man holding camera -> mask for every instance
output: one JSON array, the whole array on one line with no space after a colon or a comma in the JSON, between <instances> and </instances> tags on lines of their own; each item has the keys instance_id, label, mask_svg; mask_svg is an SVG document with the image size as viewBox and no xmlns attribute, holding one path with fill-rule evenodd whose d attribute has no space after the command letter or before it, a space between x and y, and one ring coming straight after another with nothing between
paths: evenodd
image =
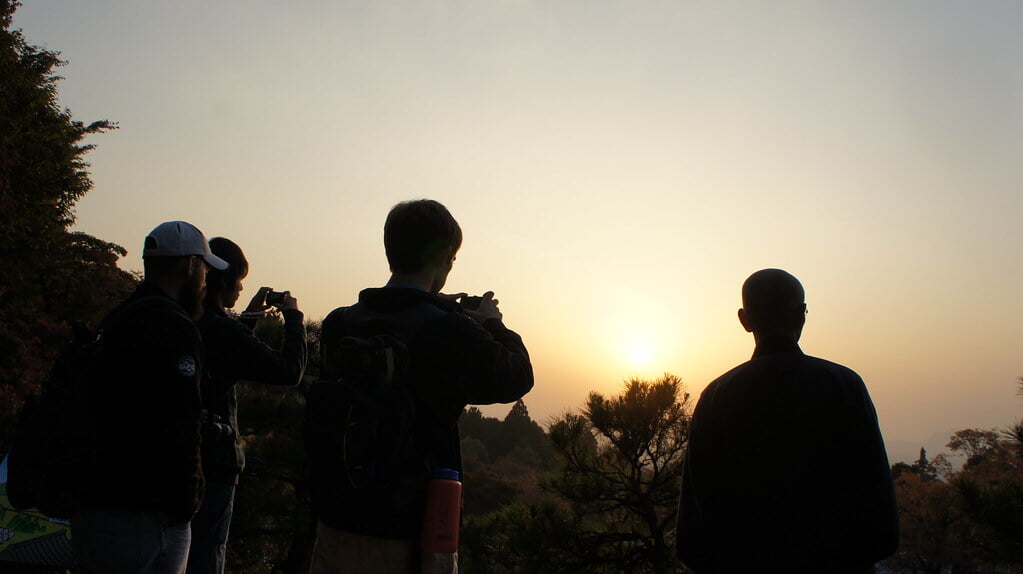
<instances>
[{"instance_id":1,"label":"man holding camera","mask_svg":"<svg viewBox=\"0 0 1023 574\"><path fill-rule=\"evenodd\" d=\"M441 295L463 237L459 225L444 206L430 199L399 203L390 212L385 223L384 240L391 276L385 287L362 290L357 304L335 310L323 320L321 342L325 370L330 367L331 351L347 337L369 337L381 334L396 335L407 348L407 377L400 383L407 386L415 404L414 453L431 467L462 471L458 420L466 404L514 403L533 387L533 375L529 357L520 337L503 325L501 313L491 291L480 297L476 310L467 309L457 301L466 294ZM425 506L426 478L409 477L406 488L374 499L355 489L348 492L329 491L330 480L318 491L318 478L313 476L314 509L320 521L311 574L366 572L405 574L416 570L420 560L418 545ZM449 572L457 572L457 553L444 568Z\"/></svg>"}]
</instances>

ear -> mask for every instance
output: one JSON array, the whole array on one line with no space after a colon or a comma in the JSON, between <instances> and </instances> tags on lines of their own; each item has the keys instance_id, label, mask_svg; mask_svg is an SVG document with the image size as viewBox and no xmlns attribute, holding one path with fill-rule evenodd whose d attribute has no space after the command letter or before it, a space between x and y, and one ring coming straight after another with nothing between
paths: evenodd
<instances>
[{"instance_id":1,"label":"ear","mask_svg":"<svg viewBox=\"0 0 1023 574\"><path fill-rule=\"evenodd\" d=\"M176 271L179 276L187 278L191 276L195 271L195 256L182 257L176 265Z\"/></svg>"},{"instance_id":2,"label":"ear","mask_svg":"<svg viewBox=\"0 0 1023 574\"><path fill-rule=\"evenodd\" d=\"M753 332L753 327L751 323L750 319L748 315L743 308L739 308L737 313L739 321L747 332Z\"/></svg>"},{"instance_id":3,"label":"ear","mask_svg":"<svg viewBox=\"0 0 1023 574\"><path fill-rule=\"evenodd\" d=\"M187 277L191 277L198 274L202 274L205 278L206 265L205 261L199 256L190 256L187 268Z\"/></svg>"}]
</instances>

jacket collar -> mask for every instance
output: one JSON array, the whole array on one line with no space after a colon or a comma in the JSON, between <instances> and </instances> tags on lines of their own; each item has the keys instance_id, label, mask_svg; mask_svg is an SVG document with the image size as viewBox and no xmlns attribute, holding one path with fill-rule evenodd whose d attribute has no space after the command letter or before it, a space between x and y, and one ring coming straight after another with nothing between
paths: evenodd
<instances>
[{"instance_id":1,"label":"jacket collar","mask_svg":"<svg viewBox=\"0 0 1023 574\"><path fill-rule=\"evenodd\" d=\"M424 304L431 304L445 311L455 311L460 307L457 302L447 300L417 288L409 287L388 286L390 287L364 289L359 295L359 303L371 309L384 312L396 312L414 306Z\"/></svg>"}]
</instances>

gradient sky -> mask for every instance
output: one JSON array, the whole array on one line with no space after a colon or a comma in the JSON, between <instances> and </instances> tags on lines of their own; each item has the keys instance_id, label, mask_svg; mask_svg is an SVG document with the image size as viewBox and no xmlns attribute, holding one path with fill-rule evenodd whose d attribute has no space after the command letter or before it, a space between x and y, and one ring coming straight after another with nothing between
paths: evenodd
<instances>
[{"instance_id":1,"label":"gradient sky","mask_svg":"<svg viewBox=\"0 0 1023 574\"><path fill-rule=\"evenodd\" d=\"M538 383L526 403L539 421L581 404L590 389L614 393L627 376L680 375L695 397L712 378L750 357L752 340L735 319L742 280L760 267L783 267L804 281L810 313L801 344L806 352L849 365L867 380L894 460L924 444L943 444L954 429L1005 427L1023 417L1016 381L1023 373L1022 263L1023 167L1023 4L1014 1L698 2L519 1L246 1L27 0L14 19L30 42L60 51L67 60L60 99L80 120L117 120L121 129L91 138L94 190L78 205L78 229L129 248L124 268L139 269L142 237L160 221L182 218L240 243L250 259L249 293L262 284L293 291L310 319L353 301L359 289L387 281L381 229L388 208L400 200L427 196L445 203L462 224L466 240L448 284L449 291L496 291L508 325L523 335L534 361Z\"/></svg>"}]
</instances>

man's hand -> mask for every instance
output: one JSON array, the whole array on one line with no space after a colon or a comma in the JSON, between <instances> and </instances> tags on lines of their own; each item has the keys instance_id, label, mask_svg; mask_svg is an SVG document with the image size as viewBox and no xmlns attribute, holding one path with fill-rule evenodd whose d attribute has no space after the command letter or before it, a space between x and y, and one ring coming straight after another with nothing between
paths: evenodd
<instances>
[{"instance_id":1,"label":"man's hand","mask_svg":"<svg viewBox=\"0 0 1023 574\"><path fill-rule=\"evenodd\" d=\"M447 301L456 302L463 297L464 297L468 294L464 292L459 292L461 293L451 294L437 293L436 296Z\"/></svg>"},{"instance_id":2,"label":"man's hand","mask_svg":"<svg viewBox=\"0 0 1023 574\"><path fill-rule=\"evenodd\" d=\"M479 307L475 310L466 309L465 312L469 317L481 324L490 319L495 318L499 320L504 317L498 307L499 300L494 299L494 291L488 291L482 297Z\"/></svg>"}]
</instances>

